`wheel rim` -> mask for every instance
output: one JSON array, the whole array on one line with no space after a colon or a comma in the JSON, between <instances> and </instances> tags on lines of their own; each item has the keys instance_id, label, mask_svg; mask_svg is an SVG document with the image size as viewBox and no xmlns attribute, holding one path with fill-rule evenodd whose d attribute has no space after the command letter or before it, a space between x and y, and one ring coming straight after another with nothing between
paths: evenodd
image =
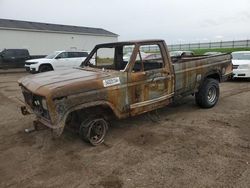
<instances>
[{"instance_id":1,"label":"wheel rim","mask_svg":"<svg viewBox=\"0 0 250 188\"><path fill-rule=\"evenodd\" d=\"M217 91L215 87L214 86L210 88L209 88L207 97L209 102L212 103L214 102L217 96Z\"/></svg>"},{"instance_id":2,"label":"wheel rim","mask_svg":"<svg viewBox=\"0 0 250 188\"><path fill-rule=\"evenodd\" d=\"M106 132L107 122L102 119L97 119L99 120L95 120L92 122L91 123L89 130L88 137L90 142L95 145L102 143L104 139Z\"/></svg>"}]
</instances>

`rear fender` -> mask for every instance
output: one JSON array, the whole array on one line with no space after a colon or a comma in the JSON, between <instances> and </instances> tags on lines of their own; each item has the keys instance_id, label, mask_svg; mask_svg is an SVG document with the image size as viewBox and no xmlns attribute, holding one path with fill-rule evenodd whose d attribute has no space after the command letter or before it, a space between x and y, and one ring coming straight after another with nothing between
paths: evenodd
<instances>
[{"instance_id":1,"label":"rear fender","mask_svg":"<svg viewBox=\"0 0 250 188\"><path fill-rule=\"evenodd\" d=\"M204 82L207 78L212 78L218 80L220 83L221 81L221 72L218 70L213 70L209 71L205 74L204 75L199 82L197 79L197 83L195 88L195 92L198 92L199 90L199 89Z\"/></svg>"},{"instance_id":2,"label":"rear fender","mask_svg":"<svg viewBox=\"0 0 250 188\"><path fill-rule=\"evenodd\" d=\"M205 74L203 81L207 78L212 78L218 80L220 83L221 81L221 75L222 75L220 70L211 70L213 71L209 71L209 72Z\"/></svg>"}]
</instances>

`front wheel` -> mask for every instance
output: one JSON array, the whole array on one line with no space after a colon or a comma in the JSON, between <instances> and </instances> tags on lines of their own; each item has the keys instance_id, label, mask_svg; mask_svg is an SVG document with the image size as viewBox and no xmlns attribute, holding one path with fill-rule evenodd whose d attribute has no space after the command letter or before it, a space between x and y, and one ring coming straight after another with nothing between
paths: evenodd
<instances>
[{"instance_id":1,"label":"front wheel","mask_svg":"<svg viewBox=\"0 0 250 188\"><path fill-rule=\"evenodd\" d=\"M195 93L195 96L196 102L200 107L205 108L210 108L214 106L215 106L218 101L220 92L219 87L219 83L217 80L210 78L209 78L205 80L197 93Z\"/></svg>"},{"instance_id":2,"label":"front wheel","mask_svg":"<svg viewBox=\"0 0 250 188\"><path fill-rule=\"evenodd\" d=\"M96 118L92 117L94 118L89 118L81 123L80 127L79 132L80 135L83 140L90 143L94 146L100 145L103 142L108 129L108 122L103 118Z\"/></svg>"},{"instance_id":3,"label":"front wheel","mask_svg":"<svg viewBox=\"0 0 250 188\"><path fill-rule=\"evenodd\" d=\"M39 67L39 71L37 71L41 73L42 72L46 72L51 71L54 69L49 65L42 65Z\"/></svg>"}]
</instances>

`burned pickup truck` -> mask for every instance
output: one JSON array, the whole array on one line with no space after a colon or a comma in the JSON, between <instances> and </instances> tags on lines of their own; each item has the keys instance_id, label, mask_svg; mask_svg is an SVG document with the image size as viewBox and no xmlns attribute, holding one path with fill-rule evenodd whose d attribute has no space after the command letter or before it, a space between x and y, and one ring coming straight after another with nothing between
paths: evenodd
<instances>
[{"instance_id":1,"label":"burned pickup truck","mask_svg":"<svg viewBox=\"0 0 250 188\"><path fill-rule=\"evenodd\" d=\"M109 43L97 45L85 60L80 67L72 69L59 71L50 72L27 76L19 80L20 85L25 99L25 106L22 107L23 114L34 113L36 117L36 122L40 122L50 128L54 136L61 136L65 126L73 126L84 140L89 142L93 145L97 145L103 142L109 126L111 117L115 117L119 119L126 118L154 110L165 106L182 97L190 95L195 95L196 103L203 108L210 108L217 104L219 97L219 82L223 81L232 74L232 70L231 55L224 54L213 56L198 56L178 58L171 59L166 45L163 40L149 40L145 41L140 41ZM155 52L150 54L144 53L148 49L154 49Z\"/></svg>"}]
</instances>

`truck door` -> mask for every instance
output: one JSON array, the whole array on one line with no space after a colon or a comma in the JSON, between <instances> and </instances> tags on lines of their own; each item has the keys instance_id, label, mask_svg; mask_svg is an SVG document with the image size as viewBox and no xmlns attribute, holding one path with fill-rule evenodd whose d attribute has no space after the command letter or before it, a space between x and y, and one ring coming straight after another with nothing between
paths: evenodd
<instances>
[{"instance_id":1,"label":"truck door","mask_svg":"<svg viewBox=\"0 0 250 188\"><path fill-rule=\"evenodd\" d=\"M131 61L131 68L128 74L128 93L130 105L130 115L132 116L149 111L162 107L166 105L170 102L173 97L174 86L173 81L174 76L173 76L167 56L165 52L165 48L162 43L156 44L145 45L141 45L136 48L134 53L137 53L136 57L132 63ZM152 53L144 53L149 49L154 49Z\"/></svg>"}]
</instances>

